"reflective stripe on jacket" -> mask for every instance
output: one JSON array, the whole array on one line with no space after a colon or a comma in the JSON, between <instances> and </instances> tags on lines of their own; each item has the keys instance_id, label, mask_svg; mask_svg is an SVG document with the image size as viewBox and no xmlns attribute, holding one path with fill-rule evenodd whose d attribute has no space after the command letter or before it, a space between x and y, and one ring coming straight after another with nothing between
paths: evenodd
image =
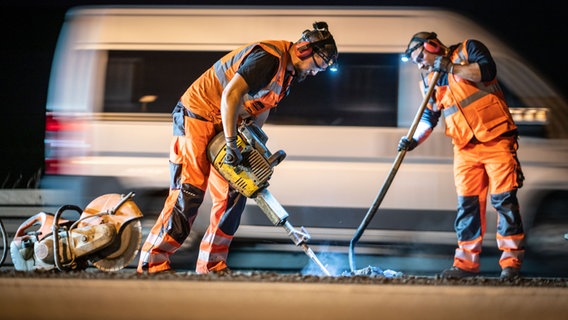
<instances>
[{"instance_id":1,"label":"reflective stripe on jacket","mask_svg":"<svg viewBox=\"0 0 568 320\"><path fill-rule=\"evenodd\" d=\"M220 110L222 91L234 76L242 62L255 47L259 46L269 53L279 58L279 64L277 72L268 85L261 89L253 96L248 94L243 97L243 103L246 111L251 115L255 116L267 110L276 106L287 94L292 77L285 82L286 76L286 67L290 60L288 51L292 44L291 42L274 40L275 41L265 41L248 44L229 53L219 60L191 85L181 98L183 105L188 108L195 114L199 115L212 122L217 123L221 123L221 115Z\"/></svg>"},{"instance_id":2,"label":"reflective stripe on jacket","mask_svg":"<svg viewBox=\"0 0 568 320\"><path fill-rule=\"evenodd\" d=\"M517 129L504 98L504 95L496 79L486 82L475 82L469 81L452 74L447 74L448 84L437 87L436 94L437 107L443 110L446 126L446 134L453 139L453 143L459 148L464 148L473 138L481 142L487 142L507 132ZM451 61L455 64L468 63L467 40L459 45L450 56ZM430 74L430 78L434 75Z\"/></svg>"}]
</instances>

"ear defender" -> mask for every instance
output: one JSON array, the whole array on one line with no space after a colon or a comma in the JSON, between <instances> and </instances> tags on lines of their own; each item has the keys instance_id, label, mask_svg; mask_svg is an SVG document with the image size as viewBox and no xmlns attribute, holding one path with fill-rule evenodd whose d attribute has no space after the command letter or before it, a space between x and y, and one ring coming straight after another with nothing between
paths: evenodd
<instances>
[{"instance_id":1,"label":"ear defender","mask_svg":"<svg viewBox=\"0 0 568 320\"><path fill-rule=\"evenodd\" d=\"M295 45L295 52L296 56L302 60L304 60L308 58L312 55L313 51L312 46L311 48L310 42L300 42Z\"/></svg>"},{"instance_id":2,"label":"ear defender","mask_svg":"<svg viewBox=\"0 0 568 320\"><path fill-rule=\"evenodd\" d=\"M425 42L424 43L424 49L429 52L437 54L441 52L441 50L440 45L435 41L429 40Z\"/></svg>"}]
</instances>

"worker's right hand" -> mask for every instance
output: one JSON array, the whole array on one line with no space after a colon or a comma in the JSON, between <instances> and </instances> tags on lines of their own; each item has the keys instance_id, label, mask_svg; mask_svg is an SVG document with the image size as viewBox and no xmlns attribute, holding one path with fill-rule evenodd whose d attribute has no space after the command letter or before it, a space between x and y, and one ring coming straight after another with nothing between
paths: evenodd
<instances>
[{"instance_id":1,"label":"worker's right hand","mask_svg":"<svg viewBox=\"0 0 568 320\"><path fill-rule=\"evenodd\" d=\"M452 61L448 58L444 56L436 56L435 61L432 69L433 71L449 73L453 73L453 65Z\"/></svg>"},{"instance_id":2,"label":"worker's right hand","mask_svg":"<svg viewBox=\"0 0 568 320\"><path fill-rule=\"evenodd\" d=\"M398 146L398 151L407 150L405 151L410 151L414 149L418 144L418 142L414 139L410 139L410 140L405 136L403 136L400 140Z\"/></svg>"},{"instance_id":3,"label":"worker's right hand","mask_svg":"<svg viewBox=\"0 0 568 320\"><path fill-rule=\"evenodd\" d=\"M225 163L234 166L236 166L242 162L243 158L241 153L238 147L236 137L226 137L226 154L224 160Z\"/></svg>"}]
</instances>

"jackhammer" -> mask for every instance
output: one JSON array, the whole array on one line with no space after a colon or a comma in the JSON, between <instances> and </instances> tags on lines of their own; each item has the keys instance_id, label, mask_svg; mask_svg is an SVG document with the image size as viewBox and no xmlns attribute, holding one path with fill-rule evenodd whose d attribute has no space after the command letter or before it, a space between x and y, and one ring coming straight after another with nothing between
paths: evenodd
<instances>
[{"instance_id":1,"label":"jackhammer","mask_svg":"<svg viewBox=\"0 0 568 320\"><path fill-rule=\"evenodd\" d=\"M208 157L213 166L229 183L232 187L243 195L254 200L263 212L275 226L282 226L296 246L301 247L305 253L327 276L332 276L307 244L310 236L303 226L298 231L288 220L289 216L287 212L267 189L273 171L273 167L280 163L287 155L282 149L272 154L265 145L268 138L264 131L249 118L242 121L238 128L237 144L243 156L241 164L234 166L225 163L226 145L223 132L216 135L210 142L208 146Z\"/></svg>"}]
</instances>

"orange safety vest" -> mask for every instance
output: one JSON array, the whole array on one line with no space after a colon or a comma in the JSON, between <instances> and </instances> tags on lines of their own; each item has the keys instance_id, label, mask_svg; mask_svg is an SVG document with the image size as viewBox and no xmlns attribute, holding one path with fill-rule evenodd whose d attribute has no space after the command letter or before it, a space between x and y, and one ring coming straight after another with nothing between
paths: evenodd
<instances>
[{"instance_id":1,"label":"orange safety vest","mask_svg":"<svg viewBox=\"0 0 568 320\"><path fill-rule=\"evenodd\" d=\"M243 104L246 111L251 115L255 116L271 108L275 107L287 94L292 77L286 77L286 68L290 60L290 56L287 52L293 44L288 41L275 41L265 41L248 44L233 51L227 54L219 60L192 84L181 97L181 101L183 105L194 113L216 124L221 123L221 114L220 110L222 91L234 76L242 62L255 47L259 46L269 53L279 58L279 66L277 72L268 85L260 90L254 95L246 94L243 98Z\"/></svg>"},{"instance_id":2,"label":"orange safety vest","mask_svg":"<svg viewBox=\"0 0 568 320\"><path fill-rule=\"evenodd\" d=\"M468 144L474 137L481 142L486 142L517 128L510 113L502 91L496 79L486 82L474 82L466 80L456 75L448 74L448 81L447 85L437 87L435 96L437 106L428 105L430 109L439 108L443 110L446 126L446 135L452 138L454 145L461 148ZM468 55L466 46L467 40L458 46L449 59L455 64L468 63ZM429 78L434 75L430 73Z\"/></svg>"}]
</instances>

